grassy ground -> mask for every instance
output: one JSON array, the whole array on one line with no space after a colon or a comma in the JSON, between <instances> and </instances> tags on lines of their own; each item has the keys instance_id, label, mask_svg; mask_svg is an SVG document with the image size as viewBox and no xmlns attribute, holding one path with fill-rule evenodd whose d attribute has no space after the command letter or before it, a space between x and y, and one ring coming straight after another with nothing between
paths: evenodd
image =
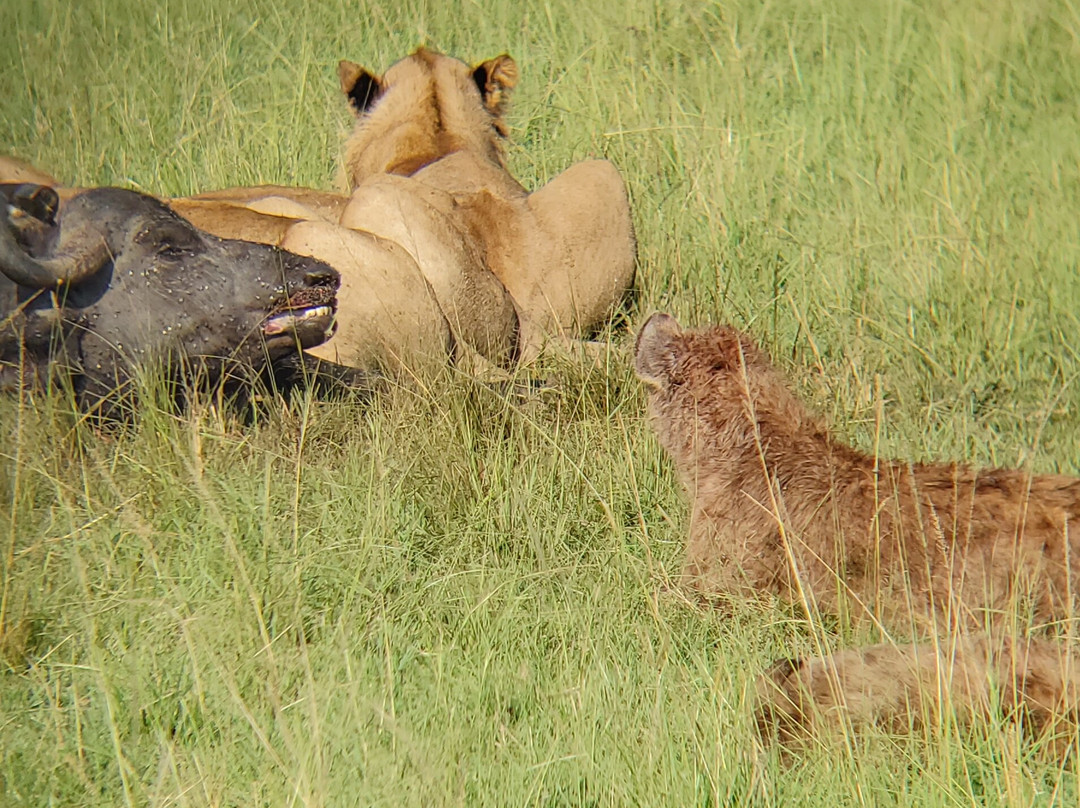
<instances>
[{"instance_id":1,"label":"grassy ground","mask_svg":"<svg viewBox=\"0 0 1080 808\"><path fill-rule=\"evenodd\" d=\"M200 406L180 419L149 411L126 433L99 435L77 424L61 402L0 400L0 804L36 806L527 805L560 806L1076 804L1076 779L1041 761L1008 727L964 733L942 725L910 739L878 738L814 749L788 769L755 747L747 688L768 660L813 648L812 631L788 613L755 605L726 618L689 604L669 584L679 567L686 508L648 427L625 351L615 350L604 372L555 363L558 388L522 406L451 372L424 391L397 391L370 406L299 401L249 425ZM1077 313L1080 308L1080 12L1063 2L784 0L706 5L697 2L319 3L192 0L0 3L0 145L75 184L120 184L166 195L262 181L330 187L347 118L332 68L344 56L379 70L422 42L476 61L510 50L524 73L512 113L512 169L534 188L579 158L605 154L622 168L631 190L640 245L640 298L631 320L663 307L689 322L728 321L752 331L844 437L907 458L947 457L1080 473Z\"/></svg>"}]
</instances>

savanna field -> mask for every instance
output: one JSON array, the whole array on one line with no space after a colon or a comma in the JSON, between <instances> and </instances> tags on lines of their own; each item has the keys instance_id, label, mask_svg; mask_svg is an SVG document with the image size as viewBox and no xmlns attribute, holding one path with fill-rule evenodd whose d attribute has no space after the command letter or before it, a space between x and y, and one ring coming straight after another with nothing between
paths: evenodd
<instances>
[{"instance_id":1,"label":"savanna field","mask_svg":"<svg viewBox=\"0 0 1080 808\"><path fill-rule=\"evenodd\" d=\"M236 0L58 2L0 3L0 152L20 155L72 185L119 185L166 196L266 182L334 189L341 144L352 120L334 74L339 57L380 72L421 43L474 62L509 51L523 73L512 100L509 167L531 189L580 159L602 155L617 163L630 188L639 251L638 296L607 334L612 346L603 368L556 354L521 375L547 384L526 397L453 371L364 403L303 397L271 402L253 419L205 399L181 415L148 405L129 426L101 431L81 421L63 395L0 398L0 806L832 806L1075 805L1080 798L1073 766L1058 767L1009 725L963 730L948 720L906 736L869 735L812 746L788 765L758 742L751 715L753 679L775 658L881 639L760 602L724 615L683 596L677 586L688 509L644 416L644 396L631 368L632 332L653 309L673 312L685 323L729 322L752 333L838 433L862 449L912 460L943 458L1080 475L1080 11L1062 2L658 2L356 3Z\"/></svg>"}]
</instances>

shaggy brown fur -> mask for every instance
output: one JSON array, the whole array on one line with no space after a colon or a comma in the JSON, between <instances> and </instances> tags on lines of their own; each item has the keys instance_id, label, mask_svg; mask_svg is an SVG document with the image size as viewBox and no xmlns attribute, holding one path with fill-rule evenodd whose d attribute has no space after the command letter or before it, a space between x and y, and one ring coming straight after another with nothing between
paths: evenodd
<instances>
[{"instance_id":1,"label":"shaggy brown fur","mask_svg":"<svg viewBox=\"0 0 1080 808\"><path fill-rule=\"evenodd\" d=\"M818 733L875 726L887 731L902 732L939 724L949 710L962 726L977 720L1022 720L1026 732L1044 742L1053 757L1064 758L1074 740L1080 702L1080 660L1052 640L1033 638L1017 640L980 634L943 640L940 644L897 645L882 644L860 649L840 651L826 657L778 661L757 682L756 720L760 734L790 747Z\"/></svg>"},{"instance_id":2,"label":"shaggy brown fur","mask_svg":"<svg viewBox=\"0 0 1080 808\"><path fill-rule=\"evenodd\" d=\"M1016 470L974 470L958 464L906 464L869 456L838 442L795 396L762 351L746 335L726 326L684 331L671 316L656 313L642 328L637 343L634 368L647 385L654 426L693 503L684 579L687 584L710 596L740 597L770 594L800 605L810 613L848 611L855 618L866 615L901 633L936 623L951 643L875 647L775 665L759 684L759 725L788 741L818 726L880 724L893 730L915 725L950 705L961 721L988 714L994 682L1007 715L1024 714L1027 725L1050 738L1059 754L1070 747L1078 718L1080 662L1064 645L1047 639L1011 639L1006 616L1020 614L1043 623L1072 617L1080 551L1072 524L1080 508L1080 480L1058 475L1032 475ZM994 640L978 629L994 625Z\"/></svg>"},{"instance_id":3,"label":"shaggy brown fur","mask_svg":"<svg viewBox=\"0 0 1080 808\"><path fill-rule=\"evenodd\" d=\"M649 386L654 426L693 502L685 571L686 583L708 594L735 595L766 593L828 613L850 608L854 616L869 614L903 632L923 615L964 628L982 627L1017 607L1040 623L1071 617L1080 576L1080 536L1071 523L1080 510L1080 479L1058 475L1033 475L1019 470L976 470L955 463L909 464L868 456L834 439L821 422L793 395L783 377L750 339L729 327L684 331L672 317L657 313L646 324L638 337L635 362L638 374Z\"/></svg>"}]
</instances>

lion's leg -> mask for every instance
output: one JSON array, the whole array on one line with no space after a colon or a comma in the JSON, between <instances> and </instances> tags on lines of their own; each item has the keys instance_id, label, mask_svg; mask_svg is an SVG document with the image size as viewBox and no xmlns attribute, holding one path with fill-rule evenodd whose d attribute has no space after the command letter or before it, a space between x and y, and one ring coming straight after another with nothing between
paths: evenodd
<instances>
[{"instance_id":1,"label":"lion's leg","mask_svg":"<svg viewBox=\"0 0 1080 808\"><path fill-rule=\"evenodd\" d=\"M186 219L196 227L220 238L237 239L272 245L280 245L289 230L298 220L260 212L245 207L217 201L188 198L174 198L164 200L174 212Z\"/></svg>"},{"instance_id":2,"label":"lion's leg","mask_svg":"<svg viewBox=\"0 0 1080 808\"><path fill-rule=\"evenodd\" d=\"M610 161L595 160L575 164L527 198L527 206L535 217L541 242L533 247L550 255L550 262L540 268L544 276L534 279L535 286L529 301L519 301L537 325L568 337L584 337L615 312L633 283L636 253L628 198L622 178ZM553 321L551 329L545 321Z\"/></svg>"},{"instance_id":3,"label":"lion's leg","mask_svg":"<svg viewBox=\"0 0 1080 808\"><path fill-rule=\"evenodd\" d=\"M185 199L205 203L215 202L243 207L260 213L300 220L322 220L338 223L349 201L348 197L340 194L300 187L269 185L236 187L200 193Z\"/></svg>"},{"instance_id":4,"label":"lion's leg","mask_svg":"<svg viewBox=\"0 0 1080 808\"><path fill-rule=\"evenodd\" d=\"M0 183L29 183L57 188L61 185L56 179L26 162L10 156L0 156Z\"/></svg>"},{"instance_id":5,"label":"lion's leg","mask_svg":"<svg viewBox=\"0 0 1080 808\"><path fill-rule=\"evenodd\" d=\"M293 224L282 243L282 247L298 254L313 256L330 264L341 274L342 282L338 294L338 326L335 335L326 343L308 351L312 356L338 364L358 368L384 368L393 373L415 374L427 369L444 366L453 349L453 340L449 326L429 285L410 256L396 244L326 222L309 221Z\"/></svg>"},{"instance_id":6,"label":"lion's leg","mask_svg":"<svg viewBox=\"0 0 1080 808\"><path fill-rule=\"evenodd\" d=\"M62 202L66 201L87 189L83 188L65 186L52 176L22 160L13 157L0 155L0 183L29 183L46 186L54 189Z\"/></svg>"},{"instance_id":7,"label":"lion's leg","mask_svg":"<svg viewBox=\"0 0 1080 808\"><path fill-rule=\"evenodd\" d=\"M431 288L459 346L458 359L464 362L480 357L494 367L509 368L516 358L518 341L518 317L514 302L506 288L486 266L481 248L450 214L455 203L449 195L426 187L407 177L384 176L370 179L358 186L340 220L342 226L372 234L395 244L410 255Z\"/></svg>"}]
</instances>

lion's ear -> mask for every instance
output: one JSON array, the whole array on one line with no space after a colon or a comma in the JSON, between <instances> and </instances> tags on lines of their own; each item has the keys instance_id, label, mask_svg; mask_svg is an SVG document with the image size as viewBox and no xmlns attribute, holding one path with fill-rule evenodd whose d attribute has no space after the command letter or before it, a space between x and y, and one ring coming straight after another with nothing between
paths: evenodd
<instances>
[{"instance_id":1,"label":"lion's ear","mask_svg":"<svg viewBox=\"0 0 1080 808\"><path fill-rule=\"evenodd\" d=\"M665 389L671 382L680 352L680 338L682 330L675 318L663 313L654 313L642 328L637 338L634 364L636 373L644 382Z\"/></svg>"},{"instance_id":2,"label":"lion's ear","mask_svg":"<svg viewBox=\"0 0 1080 808\"><path fill-rule=\"evenodd\" d=\"M363 114L379 96L382 91L379 79L356 63L346 60L340 60L338 66L338 74L342 91L346 95L353 110L356 115Z\"/></svg>"},{"instance_id":3,"label":"lion's ear","mask_svg":"<svg viewBox=\"0 0 1080 808\"><path fill-rule=\"evenodd\" d=\"M498 117L503 114L511 89L516 86L519 74L515 61L506 53L475 66L472 76L481 94L485 107L494 115Z\"/></svg>"}]
</instances>

